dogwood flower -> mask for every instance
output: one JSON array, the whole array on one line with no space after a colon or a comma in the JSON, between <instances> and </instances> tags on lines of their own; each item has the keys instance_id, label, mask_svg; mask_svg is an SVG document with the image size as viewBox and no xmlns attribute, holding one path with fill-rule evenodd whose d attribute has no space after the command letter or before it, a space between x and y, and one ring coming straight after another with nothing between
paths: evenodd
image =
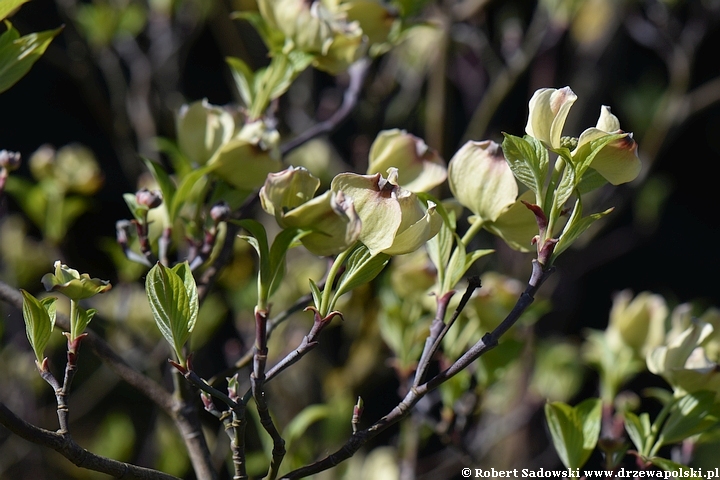
<instances>
[{"instance_id":1,"label":"dogwood flower","mask_svg":"<svg viewBox=\"0 0 720 480\"><path fill-rule=\"evenodd\" d=\"M359 239L373 255L384 253L388 255L399 255L415 251L439 231L442 221L431 201L426 210L415 194L398 185L398 173L396 168L390 168L386 179L381 174L369 175L362 175L351 173L338 174L332 181L330 189L334 192L341 192L353 199L354 205L363 224Z\"/></svg>"},{"instance_id":2,"label":"dogwood flower","mask_svg":"<svg viewBox=\"0 0 720 480\"><path fill-rule=\"evenodd\" d=\"M631 134L621 131L617 117L612 114L609 107L603 105L596 126L585 130L577 140L576 146L574 139L567 141L563 139L562 132L571 107L577 99L576 95L568 86L560 89L543 88L536 91L529 103L529 113L526 133L541 141L547 147L554 150L564 147L572 147L571 157L575 163L579 163L589 156L595 148L595 142L609 135L620 135L603 147L591 160L590 167L594 169L609 182L615 185L632 181L639 174L641 166L637 153L637 145Z\"/></svg>"}]
</instances>

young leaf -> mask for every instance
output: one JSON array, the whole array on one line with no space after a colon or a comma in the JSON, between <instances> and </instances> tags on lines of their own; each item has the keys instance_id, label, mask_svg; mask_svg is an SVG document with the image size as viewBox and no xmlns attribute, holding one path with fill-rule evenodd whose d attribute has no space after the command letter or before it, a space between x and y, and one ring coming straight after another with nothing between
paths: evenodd
<instances>
[{"instance_id":1,"label":"young leaf","mask_svg":"<svg viewBox=\"0 0 720 480\"><path fill-rule=\"evenodd\" d=\"M176 217L183 205L191 199L190 197L193 190L198 182L202 181L204 176L211 172L215 167L212 165L206 165L198 169L192 171L182 178L173 196L172 202L169 208L169 214L170 222L174 222Z\"/></svg>"},{"instance_id":2,"label":"young leaf","mask_svg":"<svg viewBox=\"0 0 720 480\"><path fill-rule=\"evenodd\" d=\"M313 298L313 303L316 309L320 310L321 306L322 293L319 288L315 282L311 279L309 279L311 293Z\"/></svg>"},{"instance_id":3,"label":"young leaf","mask_svg":"<svg viewBox=\"0 0 720 480\"><path fill-rule=\"evenodd\" d=\"M167 206L172 204L173 197L175 193L175 185L168 174L161 165L147 158L143 158L144 163L155 179L162 194L164 203Z\"/></svg>"},{"instance_id":4,"label":"young leaf","mask_svg":"<svg viewBox=\"0 0 720 480\"><path fill-rule=\"evenodd\" d=\"M189 312L188 331L192 333L196 322L199 310L199 302L196 282L187 261L176 265L171 269L183 282L187 296L188 296Z\"/></svg>"},{"instance_id":5,"label":"young leaf","mask_svg":"<svg viewBox=\"0 0 720 480\"><path fill-rule=\"evenodd\" d=\"M582 217L582 204L579 198L578 198L570 218L565 226L553 253L554 259L565 250L583 233L595 222L613 211L612 207L606 211L592 214L586 217Z\"/></svg>"},{"instance_id":6,"label":"young leaf","mask_svg":"<svg viewBox=\"0 0 720 480\"><path fill-rule=\"evenodd\" d=\"M643 412L640 417L629 411L623 413L625 421L625 428L631 440L635 446L637 451L641 455L646 456L647 454L645 447L646 439L650 436L651 428L648 414Z\"/></svg>"},{"instance_id":7,"label":"young leaf","mask_svg":"<svg viewBox=\"0 0 720 480\"><path fill-rule=\"evenodd\" d=\"M664 458L658 457L653 457L649 459L652 464L668 472L678 472L678 475L674 475L670 478L680 478L695 477L694 472L698 471L684 465L680 464Z\"/></svg>"},{"instance_id":8,"label":"young leaf","mask_svg":"<svg viewBox=\"0 0 720 480\"><path fill-rule=\"evenodd\" d=\"M707 430L719 422L717 408L714 404L716 393L708 391L699 391L688 394L676 401L670 409L670 413L662 429L657 441L662 445L666 445L678 443L693 435Z\"/></svg>"},{"instance_id":9,"label":"young leaf","mask_svg":"<svg viewBox=\"0 0 720 480\"><path fill-rule=\"evenodd\" d=\"M553 443L563 464L569 469L579 469L585 464L595 447L600 433L601 411L601 399L588 399L573 407L561 402L546 403L545 410L546 418L551 432Z\"/></svg>"},{"instance_id":10,"label":"young leaf","mask_svg":"<svg viewBox=\"0 0 720 480\"><path fill-rule=\"evenodd\" d=\"M279 233L274 240L269 252L270 280L270 286L269 291L272 292L278 287L284 275L285 267L285 258L288 250L303 237L312 232L309 230L301 230L297 228L288 228Z\"/></svg>"},{"instance_id":11,"label":"young leaf","mask_svg":"<svg viewBox=\"0 0 720 480\"><path fill-rule=\"evenodd\" d=\"M84 333L87 326L94 317L97 312L95 309L90 309L86 310L79 306L77 306L77 317L72 320L76 323L71 329L72 332L74 332L76 338Z\"/></svg>"},{"instance_id":12,"label":"young leaf","mask_svg":"<svg viewBox=\"0 0 720 480\"><path fill-rule=\"evenodd\" d=\"M300 439L311 425L332 415L334 410L328 405L320 404L308 406L295 416L283 431L283 437L287 443L286 448L289 448L293 441Z\"/></svg>"},{"instance_id":13,"label":"young leaf","mask_svg":"<svg viewBox=\"0 0 720 480\"><path fill-rule=\"evenodd\" d=\"M189 337L191 329L191 321L194 326L193 312L184 281L176 272L158 263L148 272L146 279L146 291L153 316L158 327L164 337L173 348L179 360L184 363L182 348Z\"/></svg>"},{"instance_id":14,"label":"young leaf","mask_svg":"<svg viewBox=\"0 0 720 480\"><path fill-rule=\"evenodd\" d=\"M47 297L40 301L26 291L21 289L23 297L23 316L26 327L26 335L35 353L37 361L40 365L44 358L44 350L49 339L55 323L56 315L55 297Z\"/></svg>"},{"instance_id":15,"label":"young leaf","mask_svg":"<svg viewBox=\"0 0 720 480\"><path fill-rule=\"evenodd\" d=\"M558 211L562 210L565 203L572 194L576 186L576 179L574 167L571 162L565 162L565 167L560 181L555 190L554 195L553 208Z\"/></svg>"},{"instance_id":16,"label":"young leaf","mask_svg":"<svg viewBox=\"0 0 720 480\"><path fill-rule=\"evenodd\" d=\"M136 195L131 193L124 193L123 197L130 211L135 219L140 222L144 221L145 216L149 208L139 205L136 199Z\"/></svg>"},{"instance_id":17,"label":"young leaf","mask_svg":"<svg viewBox=\"0 0 720 480\"><path fill-rule=\"evenodd\" d=\"M359 286L369 282L377 276L385 266L389 260L390 256L380 253L374 256L371 254L365 245L360 245L351 255L348 261L346 273L340 279L335 295L335 299Z\"/></svg>"},{"instance_id":18,"label":"young leaf","mask_svg":"<svg viewBox=\"0 0 720 480\"><path fill-rule=\"evenodd\" d=\"M260 273L261 282L269 287L271 275L270 253L268 243L267 235L264 227L257 221L250 219L246 219L235 222L251 234L251 237L245 236L240 236L253 246L257 252L259 257Z\"/></svg>"},{"instance_id":19,"label":"young leaf","mask_svg":"<svg viewBox=\"0 0 720 480\"><path fill-rule=\"evenodd\" d=\"M252 105L255 95L254 84L255 86L255 75L253 72L245 62L238 58L232 57L226 57L226 62L230 68L234 80L237 88L243 101L248 108Z\"/></svg>"},{"instance_id":20,"label":"young leaf","mask_svg":"<svg viewBox=\"0 0 720 480\"><path fill-rule=\"evenodd\" d=\"M0 4L0 20L4 19L11 14L14 10L18 8L23 4L28 2L30 0L3 0Z\"/></svg>"},{"instance_id":21,"label":"young leaf","mask_svg":"<svg viewBox=\"0 0 720 480\"><path fill-rule=\"evenodd\" d=\"M0 93L8 89L23 77L46 50L53 38L59 34L62 28L30 34L20 37L18 32L9 21L4 21L7 29L0 37Z\"/></svg>"},{"instance_id":22,"label":"young leaf","mask_svg":"<svg viewBox=\"0 0 720 480\"><path fill-rule=\"evenodd\" d=\"M547 151L541 143L532 137L527 136L523 138L505 134L505 138L502 144L504 154L513 173L517 179L528 187L536 194L537 198L541 198L543 186L544 186L548 167L548 156Z\"/></svg>"},{"instance_id":23,"label":"young leaf","mask_svg":"<svg viewBox=\"0 0 720 480\"><path fill-rule=\"evenodd\" d=\"M282 50L285 42L285 35L280 31L270 26L258 12L234 12L230 15L232 19L244 19L250 23L260 35L271 54L274 54Z\"/></svg>"}]
</instances>

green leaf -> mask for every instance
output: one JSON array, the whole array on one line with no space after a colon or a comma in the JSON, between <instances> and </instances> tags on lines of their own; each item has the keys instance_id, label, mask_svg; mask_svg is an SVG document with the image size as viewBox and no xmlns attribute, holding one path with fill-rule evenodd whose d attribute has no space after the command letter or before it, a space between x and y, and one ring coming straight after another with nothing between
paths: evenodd
<instances>
[{"instance_id":1,"label":"green leaf","mask_svg":"<svg viewBox=\"0 0 720 480\"><path fill-rule=\"evenodd\" d=\"M553 208L560 212L563 208L565 203L570 197L574 191L576 186L576 178L574 168L571 162L565 162L565 167L563 171L561 179L553 195Z\"/></svg>"},{"instance_id":2,"label":"green leaf","mask_svg":"<svg viewBox=\"0 0 720 480\"><path fill-rule=\"evenodd\" d=\"M188 299L189 311L188 331L192 333L197 320L199 309L199 301L196 282L192 272L187 261L176 265L171 269L183 282Z\"/></svg>"},{"instance_id":3,"label":"green leaf","mask_svg":"<svg viewBox=\"0 0 720 480\"><path fill-rule=\"evenodd\" d=\"M347 265L347 270L340 280L334 298L335 299L359 286L367 283L374 279L383 269L389 260L390 256L380 253L374 256L371 254L365 245L360 245L350 256ZM335 300L331 303L334 304Z\"/></svg>"},{"instance_id":4,"label":"green leaf","mask_svg":"<svg viewBox=\"0 0 720 480\"><path fill-rule=\"evenodd\" d=\"M173 197L175 193L175 186L168 173L163 168L161 165L147 158L143 158L144 163L155 179L163 196L163 203L166 207L172 204Z\"/></svg>"},{"instance_id":5,"label":"green leaf","mask_svg":"<svg viewBox=\"0 0 720 480\"><path fill-rule=\"evenodd\" d=\"M287 251L303 237L311 233L309 230L302 230L298 228L288 228L279 233L274 240L269 253L270 282L269 291L272 292L279 286L285 271L285 258Z\"/></svg>"},{"instance_id":6,"label":"green leaf","mask_svg":"<svg viewBox=\"0 0 720 480\"><path fill-rule=\"evenodd\" d=\"M5 192L9 193L17 202L22 210L23 210L34 224L40 228L44 227L47 204L47 200L46 195L41 186L18 176L12 175L7 178L7 182L5 186Z\"/></svg>"},{"instance_id":7,"label":"green leaf","mask_svg":"<svg viewBox=\"0 0 720 480\"><path fill-rule=\"evenodd\" d=\"M255 92L254 88L255 84L255 75L246 63L240 59L235 57L226 57L226 62L230 68L234 80L237 88L243 101L248 108L252 105L255 96Z\"/></svg>"},{"instance_id":8,"label":"green leaf","mask_svg":"<svg viewBox=\"0 0 720 480\"><path fill-rule=\"evenodd\" d=\"M583 195L603 186L607 184L608 182L597 170L593 169L589 169L584 172L582 177L578 183L577 181L577 190L580 195Z\"/></svg>"},{"instance_id":9,"label":"green leaf","mask_svg":"<svg viewBox=\"0 0 720 480\"><path fill-rule=\"evenodd\" d=\"M0 36L0 93L8 89L23 77L46 50L53 38L59 34L62 28L29 34L19 38L19 32L11 26L11 22L5 21L7 31Z\"/></svg>"},{"instance_id":10,"label":"green leaf","mask_svg":"<svg viewBox=\"0 0 720 480\"><path fill-rule=\"evenodd\" d=\"M678 443L693 435L701 433L718 424L718 407L714 405L715 393L708 391L698 391L686 395L675 402L670 409L670 413L662 428L658 441L662 446Z\"/></svg>"},{"instance_id":11,"label":"green leaf","mask_svg":"<svg viewBox=\"0 0 720 480\"><path fill-rule=\"evenodd\" d=\"M128 206L129 210L137 221L140 222L144 221L145 216L147 211L148 211L147 207L142 206L137 203L136 199L136 195L132 193L123 193L123 198Z\"/></svg>"},{"instance_id":12,"label":"green leaf","mask_svg":"<svg viewBox=\"0 0 720 480\"><path fill-rule=\"evenodd\" d=\"M174 222L180 210L185 203L191 200L191 195L198 182L202 181L204 176L211 172L215 167L211 165L207 165L203 167L192 171L182 178L173 197L172 203L169 210L169 217L171 222Z\"/></svg>"},{"instance_id":13,"label":"green leaf","mask_svg":"<svg viewBox=\"0 0 720 480\"><path fill-rule=\"evenodd\" d=\"M157 325L163 336L173 348L179 360L184 363L184 357L182 353L182 347L189 338L192 318L192 311L184 280L176 273L158 262L148 273L146 279L146 291L153 316Z\"/></svg>"},{"instance_id":14,"label":"green leaf","mask_svg":"<svg viewBox=\"0 0 720 480\"><path fill-rule=\"evenodd\" d=\"M648 413L642 413L639 417L630 411L627 411L623 413L625 421L625 428L638 453L643 456L647 456L648 453L645 446L647 437L648 439L651 434L651 427Z\"/></svg>"},{"instance_id":15,"label":"green leaf","mask_svg":"<svg viewBox=\"0 0 720 480\"><path fill-rule=\"evenodd\" d=\"M48 342L55 324L56 314L55 297L47 297L40 301L25 290L21 290L23 297L23 316L26 327L26 335L35 353L38 364L42 363L44 356L44 350Z\"/></svg>"},{"instance_id":16,"label":"green leaf","mask_svg":"<svg viewBox=\"0 0 720 480\"><path fill-rule=\"evenodd\" d=\"M14 10L18 8L25 3L26 3L30 0L3 0L0 4L0 20L3 20L11 14Z\"/></svg>"},{"instance_id":17,"label":"green leaf","mask_svg":"<svg viewBox=\"0 0 720 480\"><path fill-rule=\"evenodd\" d=\"M315 282L311 279L309 279L311 294L312 294L314 307L319 310L321 308L321 304L322 294L319 288Z\"/></svg>"},{"instance_id":18,"label":"green leaf","mask_svg":"<svg viewBox=\"0 0 720 480\"><path fill-rule=\"evenodd\" d=\"M542 197L542 190L544 186L548 168L548 153L544 146L538 141L532 137L527 136L523 138L505 134L505 138L502 144L504 154L513 173L517 179L533 191L538 199Z\"/></svg>"},{"instance_id":19,"label":"green leaf","mask_svg":"<svg viewBox=\"0 0 720 480\"><path fill-rule=\"evenodd\" d=\"M594 223L602 218L612 212L613 208L608 209L602 212L592 214L586 217L582 217L582 204L579 198L578 198L570 218L565 226L553 253L553 259L560 255L564 251L583 233Z\"/></svg>"},{"instance_id":20,"label":"green leaf","mask_svg":"<svg viewBox=\"0 0 720 480\"><path fill-rule=\"evenodd\" d=\"M285 41L285 35L280 31L270 26L261 15L259 12L234 12L230 15L232 19L242 19L248 21L258 32L271 54L282 51Z\"/></svg>"},{"instance_id":21,"label":"green leaf","mask_svg":"<svg viewBox=\"0 0 720 480\"><path fill-rule=\"evenodd\" d=\"M164 137L157 137L153 140L158 151L167 155L174 171L178 176L183 177L193 169L191 162L187 157L180 149L175 141Z\"/></svg>"},{"instance_id":22,"label":"green leaf","mask_svg":"<svg viewBox=\"0 0 720 480\"><path fill-rule=\"evenodd\" d=\"M697 471L685 465L680 464L664 458L658 457L653 457L649 459L652 464L666 471L671 472L678 472L681 474L671 478L678 478L693 477L692 473ZM691 475L682 475L683 472L687 472Z\"/></svg>"},{"instance_id":23,"label":"green leaf","mask_svg":"<svg viewBox=\"0 0 720 480\"><path fill-rule=\"evenodd\" d=\"M252 219L244 219L235 222L251 234L252 237L244 236L240 236L253 246L257 252L259 257L261 282L267 282L270 278L271 270L270 257L270 253L266 231L262 224Z\"/></svg>"},{"instance_id":24,"label":"green leaf","mask_svg":"<svg viewBox=\"0 0 720 480\"><path fill-rule=\"evenodd\" d=\"M297 54L291 58L286 54L278 52L274 54L269 66L256 72L254 76L254 83L252 89L253 94L254 92L253 103L249 106L251 118L259 117L266 109L270 101L274 100L285 93L299 73L301 73L311 62L314 56L299 56Z\"/></svg>"},{"instance_id":25,"label":"green leaf","mask_svg":"<svg viewBox=\"0 0 720 480\"><path fill-rule=\"evenodd\" d=\"M545 414L552 437L553 443L563 464L569 469L579 469L585 464L595 447L600 433L602 406L600 399L588 399L573 407L561 402L546 403Z\"/></svg>"},{"instance_id":26,"label":"green leaf","mask_svg":"<svg viewBox=\"0 0 720 480\"><path fill-rule=\"evenodd\" d=\"M456 224L455 212L446 210L443 204L427 193L421 192L417 197L425 202L432 201L436 204L436 210L443 220L443 223L437 235L431 238L426 244L426 248L429 256L437 271L438 280L442 285L446 274L446 267L451 254L456 236L455 232Z\"/></svg>"},{"instance_id":27,"label":"green leaf","mask_svg":"<svg viewBox=\"0 0 720 480\"><path fill-rule=\"evenodd\" d=\"M287 441L286 449L289 450L289 444L303 436L306 431L311 425L332 415L333 410L329 405L321 404L317 404L306 407L292 419L290 423L285 428L283 432L283 438Z\"/></svg>"},{"instance_id":28,"label":"green leaf","mask_svg":"<svg viewBox=\"0 0 720 480\"><path fill-rule=\"evenodd\" d=\"M76 338L81 335L85 330L90 322L94 317L97 312L95 309L90 309L86 310L79 306L77 306L77 316L74 320L75 324L74 328L71 328L71 331L74 332Z\"/></svg>"}]
</instances>

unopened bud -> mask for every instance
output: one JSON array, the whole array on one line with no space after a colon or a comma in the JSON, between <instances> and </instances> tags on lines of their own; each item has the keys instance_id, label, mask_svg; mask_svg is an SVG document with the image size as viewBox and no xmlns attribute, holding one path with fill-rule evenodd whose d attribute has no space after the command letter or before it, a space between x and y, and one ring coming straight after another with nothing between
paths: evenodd
<instances>
[{"instance_id":1,"label":"unopened bud","mask_svg":"<svg viewBox=\"0 0 720 480\"><path fill-rule=\"evenodd\" d=\"M21 160L21 154L18 152L14 152L6 150L0 150L0 168L3 168L8 171L13 171L20 167Z\"/></svg>"},{"instance_id":2,"label":"unopened bud","mask_svg":"<svg viewBox=\"0 0 720 480\"><path fill-rule=\"evenodd\" d=\"M143 188L136 193L136 201L139 206L143 206L152 209L157 207L162 204L162 196L160 192L156 190L151 191L147 189Z\"/></svg>"},{"instance_id":3,"label":"unopened bud","mask_svg":"<svg viewBox=\"0 0 720 480\"><path fill-rule=\"evenodd\" d=\"M572 151L576 148L577 148L578 142L578 138L569 136L563 136L560 140L560 146L566 148L567 148Z\"/></svg>"},{"instance_id":4,"label":"unopened bud","mask_svg":"<svg viewBox=\"0 0 720 480\"><path fill-rule=\"evenodd\" d=\"M210 211L210 215L214 223L216 224L220 222L225 221L229 218L231 211L229 206L225 201L219 202L212 207Z\"/></svg>"}]
</instances>

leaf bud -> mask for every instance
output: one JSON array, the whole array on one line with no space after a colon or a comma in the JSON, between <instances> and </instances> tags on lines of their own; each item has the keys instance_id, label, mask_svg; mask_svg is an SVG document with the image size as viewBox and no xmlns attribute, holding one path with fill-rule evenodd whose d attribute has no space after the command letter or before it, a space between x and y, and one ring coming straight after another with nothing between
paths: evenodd
<instances>
[{"instance_id":1,"label":"leaf bud","mask_svg":"<svg viewBox=\"0 0 720 480\"><path fill-rule=\"evenodd\" d=\"M138 191L135 194L137 205L145 207L151 209L159 207L162 203L162 196L159 190L151 190L144 188Z\"/></svg>"},{"instance_id":2,"label":"leaf bud","mask_svg":"<svg viewBox=\"0 0 720 480\"><path fill-rule=\"evenodd\" d=\"M18 169L21 163L21 154L18 152L14 152L6 150L0 150L0 168L2 168L9 172L13 171Z\"/></svg>"},{"instance_id":3,"label":"leaf bud","mask_svg":"<svg viewBox=\"0 0 720 480\"><path fill-rule=\"evenodd\" d=\"M210 212L210 216L214 223L217 224L221 222L226 221L229 219L231 212L229 205L226 202L222 201L217 203L211 208Z\"/></svg>"}]
</instances>

